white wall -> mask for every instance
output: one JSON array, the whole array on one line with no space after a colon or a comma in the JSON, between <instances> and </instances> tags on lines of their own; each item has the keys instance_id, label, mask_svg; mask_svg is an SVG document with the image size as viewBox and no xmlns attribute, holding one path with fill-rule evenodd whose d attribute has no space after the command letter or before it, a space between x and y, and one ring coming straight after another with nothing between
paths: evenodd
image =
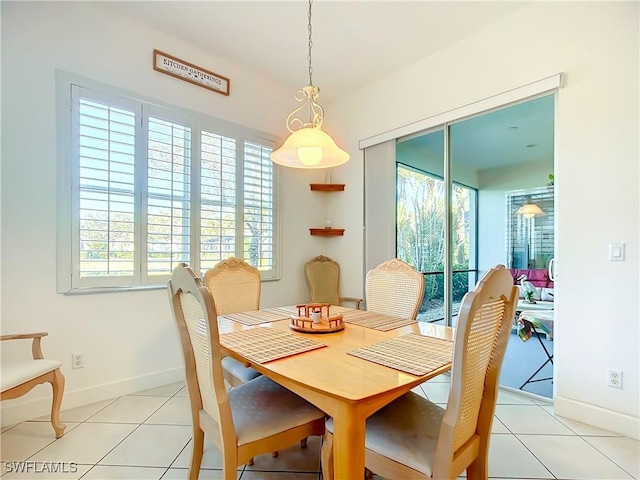
<instances>
[{"instance_id":1,"label":"white wall","mask_svg":"<svg viewBox=\"0 0 640 480\"><path fill-rule=\"evenodd\" d=\"M553 159L546 161L530 163L504 168L495 168L478 171L479 184L478 201L478 236L479 248L478 261L479 277L496 264L501 263L506 265L507 259L507 253L505 244L506 228L505 220L506 216L506 209L505 192L519 189L528 190L543 186L547 183L549 173L553 171Z\"/></svg>"},{"instance_id":2,"label":"white wall","mask_svg":"<svg viewBox=\"0 0 640 480\"><path fill-rule=\"evenodd\" d=\"M638 3L592 2L535 2L478 33L329 105L333 129L345 135L354 159L333 174L351 188L330 206L348 229L355 232L362 226L362 216L350 213L362 209L362 152L357 155L357 141L565 71L567 85L559 91L556 114L556 203L558 277L556 310L559 321L555 334L555 407L558 414L638 437L639 433L639 285L639 91ZM343 264L343 285L351 291L361 286L362 265L359 261L363 235L353 234L332 245L329 253ZM626 242L626 262L612 263L607 260L608 242ZM624 390L606 387L608 368L624 371Z\"/></svg>"},{"instance_id":3,"label":"white wall","mask_svg":"<svg viewBox=\"0 0 640 480\"><path fill-rule=\"evenodd\" d=\"M258 74L157 31L119 16L93 2L2 2L2 203L2 333L49 331L43 345L45 356L62 360L67 383L63 409L182 378L182 360L165 290L74 296L56 294L56 161L55 70L60 69L142 95L261 130L269 129L277 138L285 133L284 120L293 106L293 93ZM308 182L323 180L308 173L282 169L283 187L279 212L283 219L283 256L282 281L263 283L262 304L268 306L298 302L308 298L301 265L314 255L324 253L325 242L307 234L309 226L322 226L326 215L326 199L309 191ZM156 48L231 78L231 95L227 97L152 70L152 51ZM50 389L42 385L27 396L2 403L2 420L4 424L46 413L50 405ZM3 342L2 362L31 353L29 342ZM85 369L71 370L71 352L85 353Z\"/></svg>"}]
</instances>

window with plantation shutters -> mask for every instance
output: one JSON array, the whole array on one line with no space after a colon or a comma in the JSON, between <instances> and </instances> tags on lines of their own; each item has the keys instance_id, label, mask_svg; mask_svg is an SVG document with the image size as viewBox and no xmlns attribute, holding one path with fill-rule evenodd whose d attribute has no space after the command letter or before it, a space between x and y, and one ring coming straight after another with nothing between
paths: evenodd
<instances>
[{"instance_id":1,"label":"window with plantation shutters","mask_svg":"<svg viewBox=\"0 0 640 480\"><path fill-rule=\"evenodd\" d=\"M264 269L273 269L273 225L274 221L273 200L273 164L270 158L272 150L261 145L245 141L244 151L244 257L251 264Z\"/></svg>"},{"instance_id":2,"label":"window with plantation shutters","mask_svg":"<svg viewBox=\"0 0 640 480\"><path fill-rule=\"evenodd\" d=\"M60 201L58 291L62 293L104 291L164 286L178 262L186 262L201 274L223 259L233 256L243 259L260 270L264 279L278 279L276 248L276 177L269 155L275 143L259 132L181 109L141 100L99 89L86 88L70 83L67 100L70 130L61 142L69 147L62 159L60 183L63 194Z\"/></svg>"}]
</instances>

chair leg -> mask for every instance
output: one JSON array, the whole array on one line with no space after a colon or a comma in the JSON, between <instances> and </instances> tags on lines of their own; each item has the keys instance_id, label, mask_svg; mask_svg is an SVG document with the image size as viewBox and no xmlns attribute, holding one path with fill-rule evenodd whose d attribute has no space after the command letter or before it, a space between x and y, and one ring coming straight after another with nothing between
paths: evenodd
<instances>
[{"instance_id":1,"label":"chair leg","mask_svg":"<svg viewBox=\"0 0 640 480\"><path fill-rule=\"evenodd\" d=\"M60 414L61 405L64 391L65 379L59 368L53 371L53 380L51 381L53 396L51 412L51 420L55 433L56 438L60 438L64 435L65 425L61 423Z\"/></svg>"},{"instance_id":2,"label":"chair leg","mask_svg":"<svg viewBox=\"0 0 640 480\"><path fill-rule=\"evenodd\" d=\"M467 480L488 480L488 465L486 460L483 456L479 456L466 468L466 474Z\"/></svg>"},{"instance_id":3,"label":"chair leg","mask_svg":"<svg viewBox=\"0 0 640 480\"><path fill-rule=\"evenodd\" d=\"M321 452L321 464L322 470L323 480L333 480L334 476L333 451L333 434L327 431L324 434Z\"/></svg>"},{"instance_id":4,"label":"chair leg","mask_svg":"<svg viewBox=\"0 0 640 480\"><path fill-rule=\"evenodd\" d=\"M193 433L193 445L190 464L189 468L188 475L189 480L197 480L199 476L203 454L204 446L204 433L198 426L194 426Z\"/></svg>"},{"instance_id":5,"label":"chair leg","mask_svg":"<svg viewBox=\"0 0 640 480\"><path fill-rule=\"evenodd\" d=\"M307 442L308 438L305 438L300 441L301 448L307 448Z\"/></svg>"}]
</instances>

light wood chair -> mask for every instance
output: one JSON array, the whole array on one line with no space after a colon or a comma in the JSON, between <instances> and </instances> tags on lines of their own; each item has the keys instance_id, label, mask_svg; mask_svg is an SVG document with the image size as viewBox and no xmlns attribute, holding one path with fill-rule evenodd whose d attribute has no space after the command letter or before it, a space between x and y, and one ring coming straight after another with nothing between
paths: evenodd
<instances>
[{"instance_id":1,"label":"light wood chair","mask_svg":"<svg viewBox=\"0 0 640 480\"><path fill-rule=\"evenodd\" d=\"M205 273L204 280L206 286L214 301L218 315L223 315L245 311L258 310L260 305L261 285L261 280L259 271L247 263L234 257L219 262L216 266ZM229 357L223 357L222 364L224 377L231 387L235 387L247 382L259 376L259 372Z\"/></svg>"},{"instance_id":2,"label":"light wood chair","mask_svg":"<svg viewBox=\"0 0 640 480\"><path fill-rule=\"evenodd\" d=\"M416 318L423 299L425 282L424 275L416 270L410 265L398 259L393 259L382 263L368 272L366 278L366 304L367 310L386 315L408 318Z\"/></svg>"},{"instance_id":3,"label":"light wood chair","mask_svg":"<svg viewBox=\"0 0 640 480\"><path fill-rule=\"evenodd\" d=\"M60 369L61 362L44 358L41 348L41 338L48 335L47 332L16 334L0 336L0 341L27 339L32 339L32 360L28 360L16 362L3 362L0 368L0 400L12 399L24 395L37 385L46 382L51 383L53 394L51 413L51 421L57 439L64 435L65 425L60 422L60 410L64 391L65 379Z\"/></svg>"},{"instance_id":4,"label":"light wood chair","mask_svg":"<svg viewBox=\"0 0 640 480\"><path fill-rule=\"evenodd\" d=\"M236 479L237 467L252 459L256 455L281 449L310 436L324 434L324 413L300 397L263 376L227 391L223 380L216 307L206 288L190 267L183 263L176 267L168 284L168 290L172 312L178 328L185 362L186 382L191 406L193 429L193 449L188 475L190 479L198 479L202 459L205 433L221 451L223 464L223 476L225 480Z\"/></svg>"},{"instance_id":5,"label":"light wood chair","mask_svg":"<svg viewBox=\"0 0 640 480\"><path fill-rule=\"evenodd\" d=\"M499 265L484 276L473 291L466 294L462 302L456 331L449 398L445 409L412 392L401 397L377 412L367 420L365 462L368 469L387 479L456 479L464 469L469 480L488 479L488 456L490 435L498 389L498 378L507 344L518 293L508 270ZM332 422L328 421L322 452L323 479L333 479L332 442Z\"/></svg>"},{"instance_id":6,"label":"light wood chair","mask_svg":"<svg viewBox=\"0 0 640 480\"><path fill-rule=\"evenodd\" d=\"M340 297L340 269L339 264L330 258L320 254L304 264L305 277L309 293L309 301L313 303L329 303L333 305L342 305L346 302L355 304L355 309L359 309L362 299L353 297Z\"/></svg>"}]
</instances>

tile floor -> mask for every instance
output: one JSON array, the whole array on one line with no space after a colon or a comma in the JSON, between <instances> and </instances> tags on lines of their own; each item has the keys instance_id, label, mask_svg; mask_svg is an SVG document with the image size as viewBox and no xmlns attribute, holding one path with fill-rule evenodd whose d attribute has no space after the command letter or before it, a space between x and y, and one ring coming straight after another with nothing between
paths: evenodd
<instances>
[{"instance_id":1,"label":"tile floor","mask_svg":"<svg viewBox=\"0 0 640 480\"><path fill-rule=\"evenodd\" d=\"M65 436L56 441L47 416L2 429L1 440L2 479L24 478L39 479L186 479L191 447L191 431L188 399L181 382L62 412L62 418L67 427ZM502 390L498 398L491 442L489 474L493 479L627 479L640 477L640 442L554 415L548 403ZM320 480L320 437L310 438L308 449L301 449L298 444L282 452L278 458L272 458L270 454L256 457L254 467L238 467L238 478L244 480ZM52 474L18 474L7 469L7 461L33 461L76 462L76 473ZM445 373L414 390L437 403L446 403L449 377ZM206 445L200 479L222 479L220 457L214 445Z\"/></svg>"}]
</instances>

